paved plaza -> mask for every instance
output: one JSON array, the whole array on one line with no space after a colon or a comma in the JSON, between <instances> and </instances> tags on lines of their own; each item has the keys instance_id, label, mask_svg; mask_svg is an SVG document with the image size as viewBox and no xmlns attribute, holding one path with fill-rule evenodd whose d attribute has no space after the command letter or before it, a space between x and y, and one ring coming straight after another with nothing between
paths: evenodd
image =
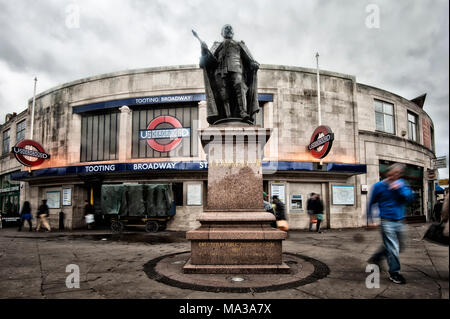
<instances>
[{"instance_id":1,"label":"paved plaza","mask_svg":"<svg viewBox=\"0 0 450 319\"><path fill-rule=\"evenodd\" d=\"M387 299L449 299L449 248L420 240L429 224L408 224L408 243L406 249L401 255L402 271L407 281L407 285L396 285L387 278L385 263L379 282L379 288L366 288L366 277L372 274L366 271L366 261L380 243L380 235L377 230L359 229L341 229L326 230L322 233L312 233L305 231L290 231L283 245L283 252L309 257L326 265L330 271L325 277L294 287L262 292L252 291L240 293L226 292L213 292L170 285L150 277L144 269L146 264L159 257L189 251L191 245L185 238L185 233L167 231L156 233L146 233L142 230L132 229L121 235L114 235L108 230L84 230L68 232L39 233L25 231L19 232L14 228L4 228L0 230L0 298L35 298L39 299L88 298L203 299L254 299ZM78 265L80 272L80 288L70 288L66 287L66 279L72 272L66 272L67 265ZM256 275L244 275L244 279L249 282L256 280ZM236 285L245 285L245 283L236 281ZM206 275L211 276L233 276L227 275Z\"/></svg>"}]
</instances>

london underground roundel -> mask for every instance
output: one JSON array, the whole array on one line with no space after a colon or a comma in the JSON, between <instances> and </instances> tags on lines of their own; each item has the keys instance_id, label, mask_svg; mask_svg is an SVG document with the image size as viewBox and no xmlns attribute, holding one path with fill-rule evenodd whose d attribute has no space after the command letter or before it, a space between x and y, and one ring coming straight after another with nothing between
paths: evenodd
<instances>
[{"instance_id":1,"label":"london underground roundel","mask_svg":"<svg viewBox=\"0 0 450 319\"><path fill-rule=\"evenodd\" d=\"M23 165L32 167L41 165L45 160L50 158L50 155L46 153L44 149L40 144L35 141L31 140L23 140L16 144L12 149L12 151L18 161Z\"/></svg>"},{"instance_id":2,"label":"london underground roundel","mask_svg":"<svg viewBox=\"0 0 450 319\"><path fill-rule=\"evenodd\" d=\"M329 126L318 126L315 130L311 137L310 143L308 147L312 155L316 158L321 159L328 155L331 149L334 138L334 134Z\"/></svg>"},{"instance_id":3,"label":"london underground roundel","mask_svg":"<svg viewBox=\"0 0 450 319\"><path fill-rule=\"evenodd\" d=\"M159 116L152 120L149 124L146 130L140 130L139 139L147 139L147 144L153 149L160 152L168 152L176 148L181 143L182 138L190 136L190 128L183 128L179 120L172 116Z\"/></svg>"}]
</instances>

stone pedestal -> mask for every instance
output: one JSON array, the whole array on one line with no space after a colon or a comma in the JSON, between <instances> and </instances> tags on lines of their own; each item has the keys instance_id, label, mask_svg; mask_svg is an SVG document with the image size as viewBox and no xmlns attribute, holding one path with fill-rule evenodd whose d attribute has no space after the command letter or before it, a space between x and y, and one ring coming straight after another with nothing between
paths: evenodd
<instances>
[{"instance_id":1,"label":"stone pedestal","mask_svg":"<svg viewBox=\"0 0 450 319\"><path fill-rule=\"evenodd\" d=\"M224 126L218 125L200 131L202 144L208 157L208 180L207 207L199 218L202 227L187 233L187 239L191 241L191 257L183 268L184 273L289 273L289 267L282 262L282 242L286 237L286 233L270 226L275 219L272 214L264 211L263 206L263 186L261 161L263 157L263 148L270 136L271 130L248 125L244 123L228 123Z\"/></svg>"}]
</instances>

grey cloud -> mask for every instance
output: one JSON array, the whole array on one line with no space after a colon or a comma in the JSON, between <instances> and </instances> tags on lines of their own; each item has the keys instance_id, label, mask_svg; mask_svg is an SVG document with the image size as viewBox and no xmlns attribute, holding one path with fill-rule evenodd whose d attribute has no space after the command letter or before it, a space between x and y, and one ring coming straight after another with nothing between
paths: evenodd
<instances>
[{"instance_id":1,"label":"grey cloud","mask_svg":"<svg viewBox=\"0 0 450 319\"><path fill-rule=\"evenodd\" d=\"M314 0L292 1L287 0L227 1L210 0L156 1L135 0L125 1L50 0L44 1L19 0L15 1L0 0L0 62L8 66L10 74L0 75L0 122L6 109L12 112L30 98L29 90L25 93L2 91L1 83L6 81L4 77L20 74L28 79L38 75L49 87L38 87L42 91L52 86L87 76L131 68L198 63L200 48L190 31L193 27L209 45L220 38L222 24L229 23L234 26L237 39L244 39L259 63L315 67L315 52L319 51L321 68L356 76L358 82L382 88L410 99L424 93L428 93L425 109L433 119L436 131L437 153L448 153L448 84L449 50L448 13L449 5L447 0ZM366 28L366 5L375 3L380 7L380 29ZM73 3L80 7L80 29L69 29L65 24L67 6ZM21 100L14 100L13 96L22 96Z\"/></svg>"}]
</instances>

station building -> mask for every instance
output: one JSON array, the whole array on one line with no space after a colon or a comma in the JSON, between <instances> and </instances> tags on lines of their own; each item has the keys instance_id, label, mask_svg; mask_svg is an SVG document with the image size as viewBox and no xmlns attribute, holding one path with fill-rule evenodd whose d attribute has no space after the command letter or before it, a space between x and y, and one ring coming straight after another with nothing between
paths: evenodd
<instances>
[{"instance_id":1,"label":"station building","mask_svg":"<svg viewBox=\"0 0 450 319\"><path fill-rule=\"evenodd\" d=\"M203 71L196 65L131 70L95 76L67 83L38 94L35 101L33 140L41 144L50 157L37 167L25 168L11 154L11 148L20 141L30 138L32 99L28 102L28 108L19 114L9 114L0 129L2 138L0 207L4 218L16 218L21 202L30 201L34 213L43 198L49 200L51 225L58 225L59 212L64 212L66 229L84 228L84 200L91 199L100 217L101 211L101 186L122 183L171 184L177 214L167 225L167 230L190 230L199 226L197 219L205 207L207 192L207 160L199 139L198 130L207 127ZM320 71L321 122L334 133L334 140L327 156L319 161L308 148L319 120L317 103L316 70L289 66L261 65L257 75L260 110L255 124L274 129L264 151L263 168L264 189L269 195L278 194L285 203L290 229L306 229L309 221L305 203L312 192L321 194L325 209L324 228L362 227L367 224L366 209L371 187L382 178L387 167L394 162L407 164L405 178L416 194L416 201L406 209L408 220L428 220L434 203L434 179L432 165L435 158L433 121L423 109L426 95L410 100L385 90L358 83L354 76L325 71ZM178 135L171 135L175 128Z\"/></svg>"}]
</instances>

